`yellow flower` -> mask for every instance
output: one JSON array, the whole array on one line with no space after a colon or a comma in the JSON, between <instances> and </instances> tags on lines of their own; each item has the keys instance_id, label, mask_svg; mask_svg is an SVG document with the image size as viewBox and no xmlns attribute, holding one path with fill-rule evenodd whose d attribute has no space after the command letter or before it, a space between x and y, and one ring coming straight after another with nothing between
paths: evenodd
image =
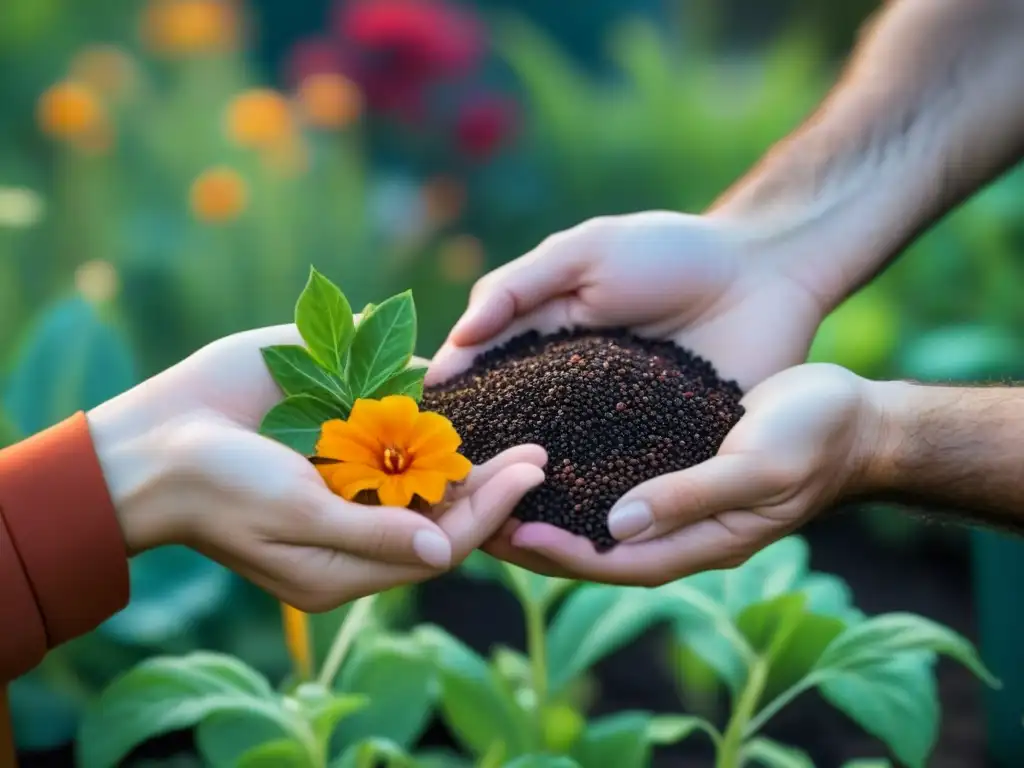
<instances>
[{"instance_id":1,"label":"yellow flower","mask_svg":"<svg viewBox=\"0 0 1024 768\"><path fill-rule=\"evenodd\" d=\"M74 82L66 81L54 85L42 94L37 104L37 117L39 125L44 132L53 137L66 140L77 140L90 135L100 129L106 121L104 108L92 90L85 86Z\"/></svg>"},{"instance_id":2,"label":"yellow flower","mask_svg":"<svg viewBox=\"0 0 1024 768\"><path fill-rule=\"evenodd\" d=\"M338 74L322 73L309 76L304 79L299 89L298 98L306 122L314 127L328 129L338 129L346 127L357 119L362 109L362 96L358 88L352 81Z\"/></svg>"},{"instance_id":3,"label":"yellow flower","mask_svg":"<svg viewBox=\"0 0 1024 768\"><path fill-rule=\"evenodd\" d=\"M296 673L301 679L308 680L312 675L312 658L308 615L301 611L282 602L283 625L286 645L290 656L295 666Z\"/></svg>"},{"instance_id":4,"label":"yellow flower","mask_svg":"<svg viewBox=\"0 0 1024 768\"><path fill-rule=\"evenodd\" d=\"M224 51L236 46L239 28L238 15L233 3L228 0L151 0L144 12L142 19L142 37L150 49L163 54L184 55Z\"/></svg>"},{"instance_id":5,"label":"yellow flower","mask_svg":"<svg viewBox=\"0 0 1024 768\"><path fill-rule=\"evenodd\" d=\"M237 144L244 147L262 149L278 147L291 139L294 127L288 104L282 95L271 89L255 88L244 92L235 97L228 106L226 117L226 129L229 137Z\"/></svg>"},{"instance_id":6,"label":"yellow flower","mask_svg":"<svg viewBox=\"0 0 1024 768\"><path fill-rule=\"evenodd\" d=\"M317 456L339 462L318 464L318 470L332 491L350 501L363 491L376 490L381 505L407 507L415 495L432 505L443 500L448 483L464 480L472 468L469 460L456 452L462 441L451 423L440 414L419 411L416 401L407 396L393 395L380 400L362 399L356 401L347 420L333 420L324 424L317 447Z\"/></svg>"},{"instance_id":7,"label":"yellow flower","mask_svg":"<svg viewBox=\"0 0 1024 768\"><path fill-rule=\"evenodd\" d=\"M205 171L193 182L190 192L190 205L195 216L202 221L214 223L225 222L236 218L244 209L247 203L247 189L244 181L235 170L225 167L215 167Z\"/></svg>"}]
</instances>

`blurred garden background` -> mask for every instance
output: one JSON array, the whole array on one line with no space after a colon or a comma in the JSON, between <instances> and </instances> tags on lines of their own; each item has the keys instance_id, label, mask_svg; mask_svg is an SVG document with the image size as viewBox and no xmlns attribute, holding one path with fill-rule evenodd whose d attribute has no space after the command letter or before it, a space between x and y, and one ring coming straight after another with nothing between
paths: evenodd
<instances>
[{"instance_id":1,"label":"blurred garden background","mask_svg":"<svg viewBox=\"0 0 1024 768\"><path fill-rule=\"evenodd\" d=\"M341 286L356 307L411 287L420 313L420 354L430 356L460 313L475 278L587 217L656 208L698 212L806 114L826 91L873 2L860 0L596 0L558 3L541 0L336 0L1 0L0 28L0 444L28 435L120 392L222 335L255 326L287 322L311 264ZM1020 378L1024 372L1024 176L1017 171L986 190L914 244L895 266L827 319L811 354L870 376L969 381ZM1008 685L987 712L977 684L957 669L939 674L946 719L935 765L980 765L985 748L1024 755L1024 664L1012 647L1024 628L1008 626L1024 576L1019 547L992 536L928 523L886 509L870 509L819 523L809 531L814 566L844 575L868 610L917 610L982 640L987 660ZM17 738L31 765L64 765L82 708L112 676L146 655L202 648L231 651L273 676L289 670L275 601L208 561L183 549L149 552L132 563L133 603L97 631L53 654L11 689ZM480 648L494 642L520 643L521 627L504 622L488 585L459 575L387 598L396 622L428 616ZM607 707L638 702L651 708L678 685L701 688L657 636L603 669ZM840 714L821 726L823 740L848 737ZM340 617L317 617L314 636L329 637ZM495 621L467 619L485 606Z\"/></svg>"}]
</instances>

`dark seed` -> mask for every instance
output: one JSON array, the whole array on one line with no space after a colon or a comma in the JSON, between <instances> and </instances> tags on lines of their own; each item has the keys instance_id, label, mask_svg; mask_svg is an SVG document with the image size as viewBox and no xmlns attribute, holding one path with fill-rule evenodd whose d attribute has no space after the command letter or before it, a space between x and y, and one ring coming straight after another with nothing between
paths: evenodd
<instances>
[{"instance_id":1,"label":"dark seed","mask_svg":"<svg viewBox=\"0 0 1024 768\"><path fill-rule=\"evenodd\" d=\"M548 451L550 471L544 484L527 495L513 513L521 520L546 522L589 538L600 552L615 546L607 526L608 511L625 492L652 477L684 469L711 458L744 411L738 402L743 394L735 382L721 380L710 363L670 342L642 339L623 329L599 332L565 331L545 336L531 331L479 356L469 371L425 392L421 408L439 412L451 420L463 439L462 452L477 465L508 448L525 443L539 443Z\"/></svg>"}]
</instances>

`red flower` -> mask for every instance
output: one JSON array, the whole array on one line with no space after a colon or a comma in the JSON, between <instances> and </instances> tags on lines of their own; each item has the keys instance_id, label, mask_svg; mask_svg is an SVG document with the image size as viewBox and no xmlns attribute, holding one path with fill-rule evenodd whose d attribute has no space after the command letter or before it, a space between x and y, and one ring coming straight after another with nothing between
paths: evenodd
<instances>
[{"instance_id":1,"label":"red flower","mask_svg":"<svg viewBox=\"0 0 1024 768\"><path fill-rule=\"evenodd\" d=\"M444 0L352 0L340 5L337 12L336 31L354 54L354 70L347 73L360 84L370 107L411 117L417 116L425 88L437 81L470 73L483 55L484 33L476 18Z\"/></svg>"},{"instance_id":2,"label":"red flower","mask_svg":"<svg viewBox=\"0 0 1024 768\"><path fill-rule=\"evenodd\" d=\"M468 156L479 161L487 160L516 131L518 120L518 106L511 98L497 95L486 95L463 105L456 118L455 133L459 149Z\"/></svg>"}]
</instances>

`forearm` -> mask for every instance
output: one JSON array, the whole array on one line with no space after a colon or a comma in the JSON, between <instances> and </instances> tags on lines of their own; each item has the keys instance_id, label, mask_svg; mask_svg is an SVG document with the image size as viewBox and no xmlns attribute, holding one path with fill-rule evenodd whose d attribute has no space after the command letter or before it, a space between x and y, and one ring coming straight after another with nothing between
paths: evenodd
<instances>
[{"instance_id":1,"label":"forearm","mask_svg":"<svg viewBox=\"0 0 1024 768\"><path fill-rule=\"evenodd\" d=\"M774 147L755 168L724 194L709 210L712 215L742 220L762 253L778 252L783 267L817 294L828 310L880 271L902 248L936 220L1024 156L1024 43L1024 0L893 0L868 27L839 83L805 124Z\"/></svg>"},{"instance_id":2,"label":"forearm","mask_svg":"<svg viewBox=\"0 0 1024 768\"><path fill-rule=\"evenodd\" d=\"M865 491L871 496L953 514L969 520L1024 532L1024 387L939 387L896 382L871 383L873 411L877 414L877 438L866 463Z\"/></svg>"}]
</instances>

